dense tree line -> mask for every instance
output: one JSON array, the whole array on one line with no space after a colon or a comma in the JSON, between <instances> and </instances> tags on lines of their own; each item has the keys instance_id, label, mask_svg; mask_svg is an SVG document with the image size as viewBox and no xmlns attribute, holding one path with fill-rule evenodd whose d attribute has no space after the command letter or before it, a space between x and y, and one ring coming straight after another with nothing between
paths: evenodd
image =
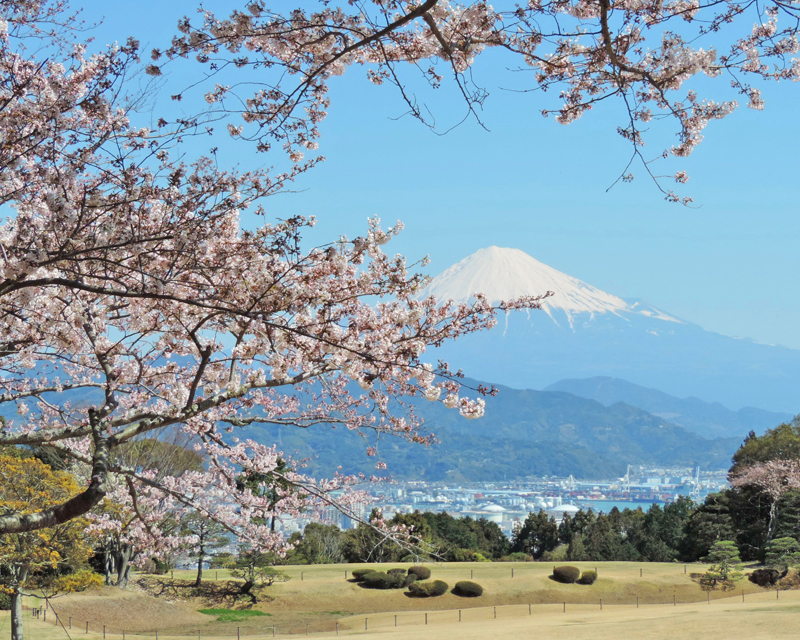
<instances>
[{"instance_id":1,"label":"dense tree line","mask_svg":"<svg viewBox=\"0 0 800 640\"><path fill-rule=\"evenodd\" d=\"M412 529L416 550L401 547L364 524L344 533L334 526L309 525L305 535L294 534L295 549L288 557L295 562L370 562L397 561L419 555L451 561L527 559L538 560L556 559L598 561L693 562L707 559L715 543L732 540L744 561L764 561L773 540L800 540L800 491L792 488L791 478L778 477L782 488L777 499L757 484L741 484L707 496L701 504L684 496L664 506L654 504L646 511L614 508L607 514L583 510L558 522L544 511L531 513L516 527L511 539L507 539L497 523L440 513L396 514L388 524ZM752 470L764 465L800 460L800 417L790 423L782 424L760 436L751 432L735 455L728 475L735 486L744 469ZM336 554L313 552L323 537L337 550ZM370 519L379 517L374 511Z\"/></svg>"}]
</instances>

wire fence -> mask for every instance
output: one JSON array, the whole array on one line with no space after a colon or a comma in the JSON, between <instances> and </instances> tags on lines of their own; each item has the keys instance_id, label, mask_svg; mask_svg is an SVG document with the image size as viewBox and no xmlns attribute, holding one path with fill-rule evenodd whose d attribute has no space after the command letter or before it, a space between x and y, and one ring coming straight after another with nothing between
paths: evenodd
<instances>
[{"instance_id":1,"label":"wire fence","mask_svg":"<svg viewBox=\"0 0 800 640\"><path fill-rule=\"evenodd\" d=\"M396 627L478 622L490 620L504 620L526 616L534 618L538 615L557 613L583 613L624 606L635 608L694 606L701 604L763 602L768 599L780 600L782 594L790 594L793 600L800 598L800 590L782 591L777 588L771 591L749 592L744 591L716 593L707 592L707 600L682 599L676 594L669 599L656 601L651 597L632 596L628 602L615 597L612 602L598 598L597 602L560 602L481 606L454 609L389 613L375 613L328 620L240 627L225 633L200 628L179 633L150 630L127 630L93 621L87 621L59 614L49 601L38 607L25 607L30 619L41 623L52 624L55 630L61 629L68 638L76 640L84 636L94 640L138 640L143 638L163 640L195 638L199 640L238 640L249 637L272 638L320 634L341 635Z\"/></svg>"}]
</instances>

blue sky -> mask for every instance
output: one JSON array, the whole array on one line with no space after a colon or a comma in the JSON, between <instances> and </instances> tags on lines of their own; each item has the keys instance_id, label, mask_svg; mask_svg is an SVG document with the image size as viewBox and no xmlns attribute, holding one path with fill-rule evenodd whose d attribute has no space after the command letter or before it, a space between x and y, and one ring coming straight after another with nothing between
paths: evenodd
<instances>
[{"instance_id":1,"label":"blue sky","mask_svg":"<svg viewBox=\"0 0 800 640\"><path fill-rule=\"evenodd\" d=\"M474 73L490 92L483 115L488 132L471 120L440 137L403 114L403 105L392 87L373 87L358 67L331 81L332 103L322 129L321 151L328 161L302 177L294 187L299 191L274 197L266 205L278 218L300 213L317 216L319 223L311 240L319 242L362 233L368 216L379 215L387 225L400 218L407 228L390 249L415 259L428 255L432 261L427 271L434 275L478 249L492 244L522 249L539 260L623 298L641 298L666 311L717 332L800 348L800 270L797 150L800 146L796 83L768 84L761 88L768 106L761 113L742 107L733 115L706 128L705 140L691 157L663 166L664 173L686 168L692 179L680 189L695 198L695 209L669 204L639 170L633 184L620 184L606 192L627 164L629 149L615 131L624 120L620 104L608 104L566 128L539 115L542 108L556 106L556 96L505 91L498 87L522 86L525 76L507 73L503 59L490 55L478 60ZM84 17L90 21L105 15L105 24L93 33L100 43L133 35L155 47L165 45L179 16L195 13L193 3L116 0L112 2L87 2ZM465 109L452 91L446 89L418 96L432 109L442 130L461 119ZM238 154L242 168L264 159ZM229 1L205 4L210 7L237 6ZM287 0L271 4L275 8L294 6ZM663 148L655 144L650 151L654 156Z\"/></svg>"}]
</instances>

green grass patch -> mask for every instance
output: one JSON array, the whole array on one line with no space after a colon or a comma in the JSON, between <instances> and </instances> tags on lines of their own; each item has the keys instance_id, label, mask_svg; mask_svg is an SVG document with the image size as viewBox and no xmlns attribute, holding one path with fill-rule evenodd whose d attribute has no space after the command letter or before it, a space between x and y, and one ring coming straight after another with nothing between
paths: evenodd
<instances>
[{"instance_id":1,"label":"green grass patch","mask_svg":"<svg viewBox=\"0 0 800 640\"><path fill-rule=\"evenodd\" d=\"M217 616L217 621L224 622L238 622L246 620L250 618L261 616L269 616L272 614L256 610L236 610L220 608L212 608L197 610L203 614Z\"/></svg>"}]
</instances>

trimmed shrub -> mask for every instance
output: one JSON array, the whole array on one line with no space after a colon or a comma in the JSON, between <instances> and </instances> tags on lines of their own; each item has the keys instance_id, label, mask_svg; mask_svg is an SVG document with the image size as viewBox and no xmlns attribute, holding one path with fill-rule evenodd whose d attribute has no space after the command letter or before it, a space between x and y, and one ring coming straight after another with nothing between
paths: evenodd
<instances>
[{"instance_id":1,"label":"trimmed shrub","mask_svg":"<svg viewBox=\"0 0 800 640\"><path fill-rule=\"evenodd\" d=\"M390 569L386 572L390 575L400 575L405 576L406 574L406 569L402 568L392 568L394 569Z\"/></svg>"},{"instance_id":2,"label":"trimmed shrub","mask_svg":"<svg viewBox=\"0 0 800 640\"><path fill-rule=\"evenodd\" d=\"M429 568L422 566L412 566L407 569L408 574L413 574L417 576L417 580L425 580L429 579L431 575L431 571Z\"/></svg>"},{"instance_id":3,"label":"trimmed shrub","mask_svg":"<svg viewBox=\"0 0 800 640\"><path fill-rule=\"evenodd\" d=\"M578 584L587 585L591 585L596 581L597 577L597 572L594 570L587 570L582 573L580 577L577 581Z\"/></svg>"},{"instance_id":4,"label":"trimmed shrub","mask_svg":"<svg viewBox=\"0 0 800 640\"><path fill-rule=\"evenodd\" d=\"M361 582L368 573L373 573L377 570L368 568L366 569L359 569L352 571L353 580L357 582Z\"/></svg>"},{"instance_id":5,"label":"trimmed shrub","mask_svg":"<svg viewBox=\"0 0 800 640\"><path fill-rule=\"evenodd\" d=\"M364 587L374 589L392 589L405 587L404 583L405 577L400 575L393 575L383 572L374 571L363 576L361 583Z\"/></svg>"},{"instance_id":6,"label":"trimmed shrub","mask_svg":"<svg viewBox=\"0 0 800 640\"><path fill-rule=\"evenodd\" d=\"M417 597L435 597L443 595L448 591L449 585L441 580L433 580L435 581L423 582L415 582L409 585L408 588L410 595Z\"/></svg>"},{"instance_id":7,"label":"trimmed shrub","mask_svg":"<svg viewBox=\"0 0 800 640\"><path fill-rule=\"evenodd\" d=\"M455 595L463 597L477 597L482 595L483 589L479 584L469 581L458 581L451 592Z\"/></svg>"},{"instance_id":8,"label":"trimmed shrub","mask_svg":"<svg viewBox=\"0 0 800 640\"><path fill-rule=\"evenodd\" d=\"M554 568L552 577L558 582L566 584L573 584L581 577L581 571L577 567L571 566L559 566Z\"/></svg>"},{"instance_id":9,"label":"trimmed shrub","mask_svg":"<svg viewBox=\"0 0 800 640\"><path fill-rule=\"evenodd\" d=\"M404 577L404 586L408 586L413 583L417 580L417 576L414 574L409 574L405 576Z\"/></svg>"},{"instance_id":10,"label":"trimmed shrub","mask_svg":"<svg viewBox=\"0 0 800 640\"><path fill-rule=\"evenodd\" d=\"M764 587L768 587L775 586L782 576L781 572L776 569L768 568L762 568L754 571L748 576L749 580L759 586Z\"/></svg>"}]
</instances>

